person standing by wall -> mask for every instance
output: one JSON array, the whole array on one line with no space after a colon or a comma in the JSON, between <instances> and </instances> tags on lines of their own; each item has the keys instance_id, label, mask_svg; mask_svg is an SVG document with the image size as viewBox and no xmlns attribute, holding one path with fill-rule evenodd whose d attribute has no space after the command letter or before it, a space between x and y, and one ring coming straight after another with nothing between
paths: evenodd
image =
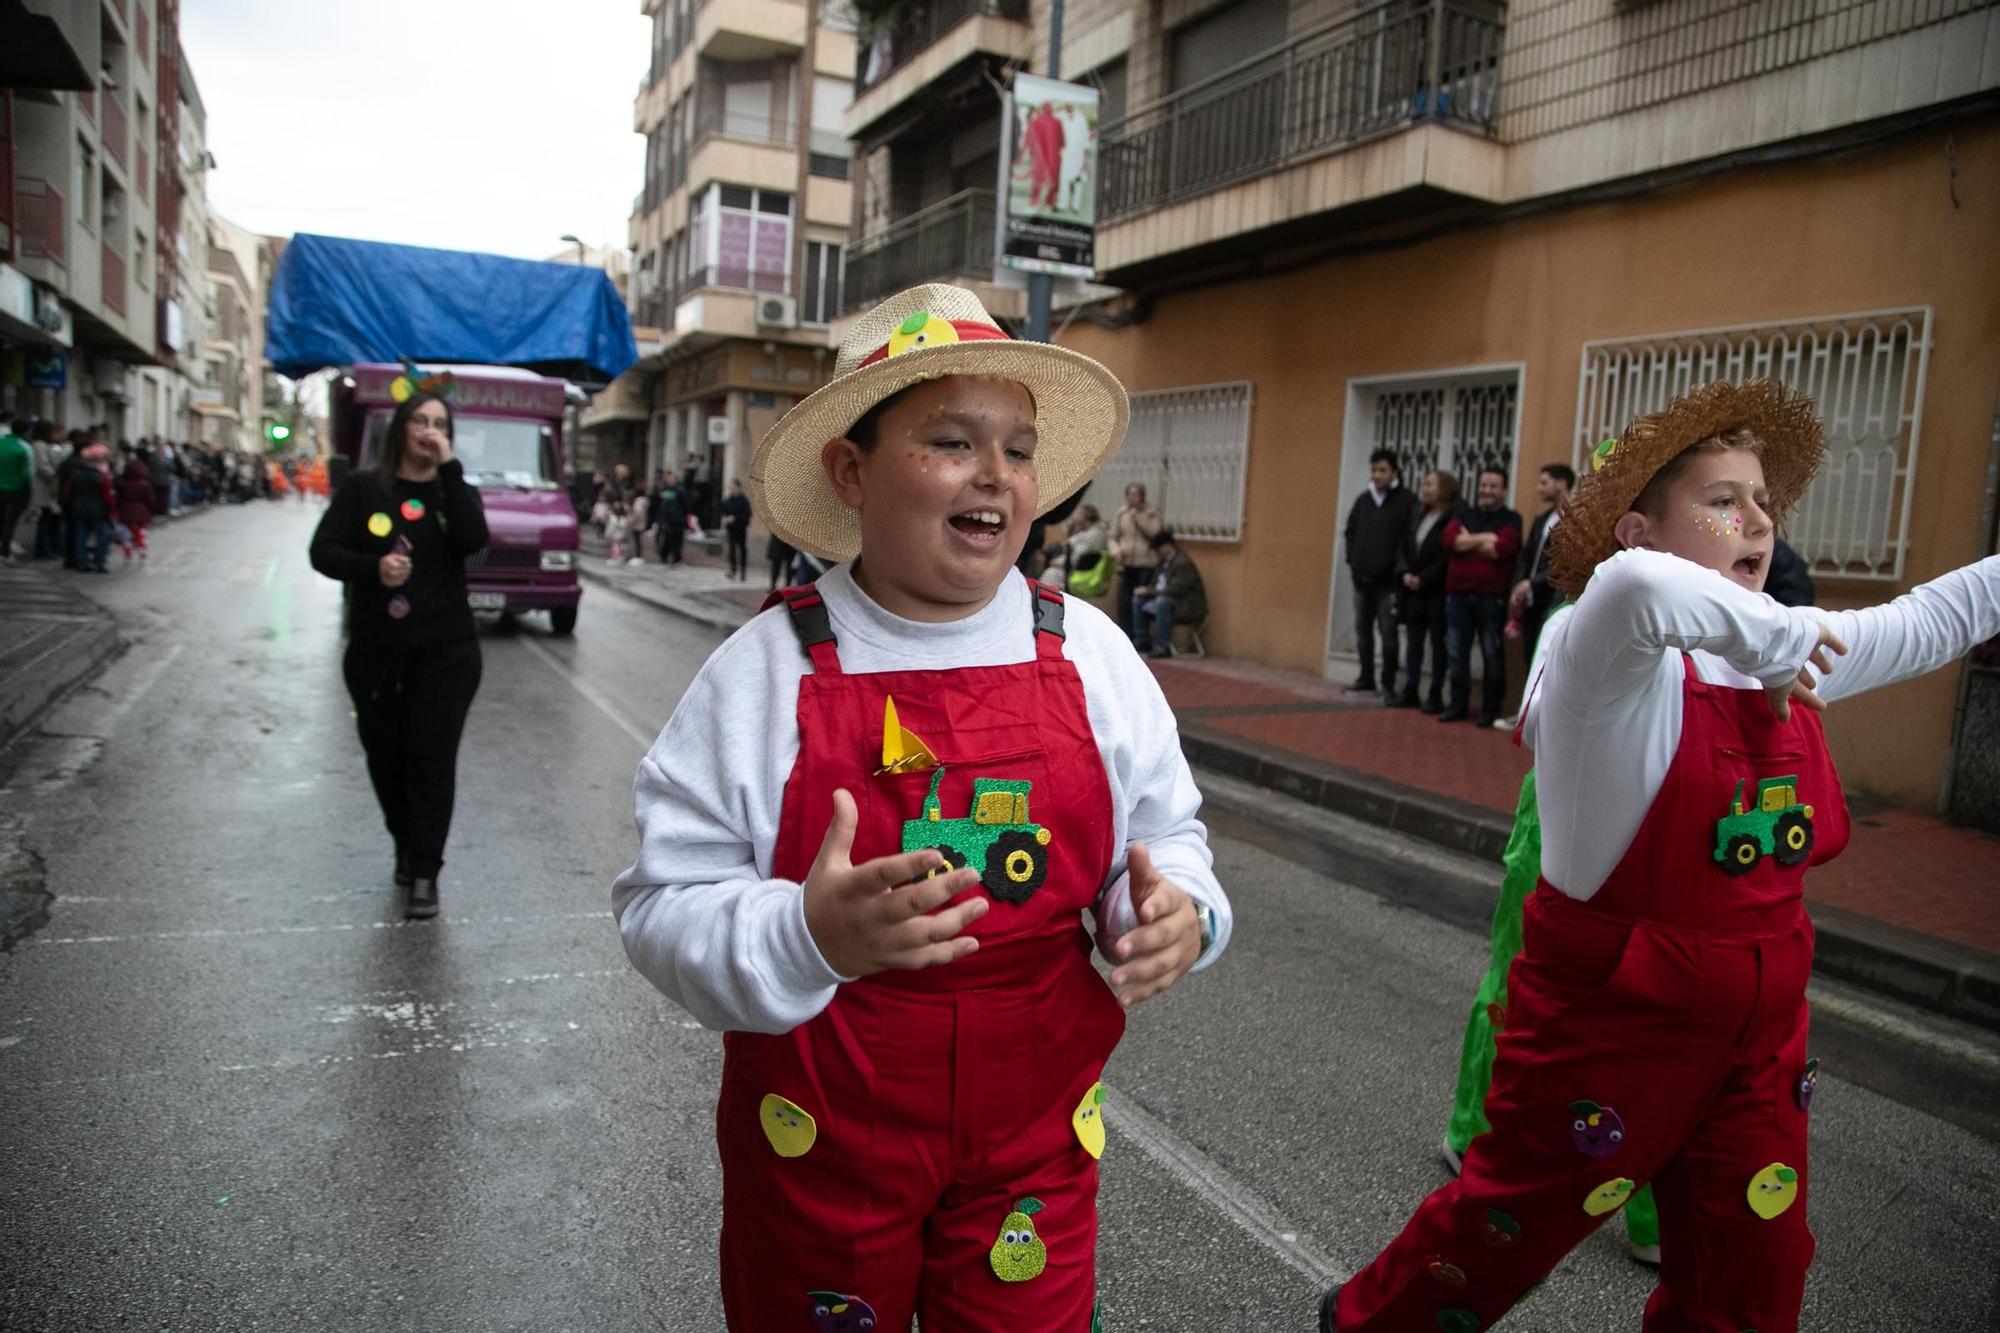
<instances>
[{"instance_id":1,"label":"person standing by wall","mask_svg":"<svg viewBox=\"0 0 2000 1333\"><path fill-rule=\"evenodd\" d=\"M1500 717L1506 690L1506 671L1502 636L1512 572L1522 543L1520 514L1504 506L1508 477L1498 467L1488 467L1479 474L1475 508L1459 512L1446 525L1445 544L1450 556L1446 573L1446 609L1451 695L1440 722L1464 721L1469 715L1471 645L1476 634L1480 645L1483 681L1483 699L1478 725L1491 726Z\"/></svg>"},{"instance_id":2,"label":"person standing by wall","mask_svg":"<svg viewBox=\"0 0 2000 1333\"><path fill-rule=\"evenodd\" d=\"M689 516L687 493L674 472L665 472L650 497L649 512L657 529L656 548L663 564L672 567L683 563L683 551Z\"/></svg>"},{"instance_id":3,"label":"person standing by wall","mask_svg":"<svg viewBox=\"0 0 2000 1333\"><path fill-rule=\"evenodd\" d=\"M1141 634L1137 616L1137 600L1153 583L1158 562L1150 542L1163 528L1159 512L1148 505L1145 486L1136 483L1126 486L1123 506L1114 517L1111 528L1111 551L1119 567L1118 621L1143 651L1147 646Z\"/></svg>"},{"instance_id":4,"label":"person standing by wall","mask_svg":"<svg viewBox=\"0 0 2000 1333\"><path fill-rule=\"evenodd\" d=\"M1427 644L1432 668L1430 689L1420 708L1426 715L1443 712L1444 683L1447 674L1445 578L1449 556L1444 544L1445 527L1458 508L1459 483L1451 473L1433 469L1424 478L1418 495L1422 507L1413 513L1398 554L1397 571L1403 588L1402 619L1407 629L1405 684L1395 703L1402 707L1417 707Z\"/></svg>"},{"instance_id":5,"label":"person standing by wall","mask_svg":"<svg viewBox=\"0 0 2000 1333\"><path fill-rule=\"evenodd\" d=\"M395 846L395 884L407 894L403 914L414 919L435 916L440 905L438 883L454 805L456 757L465 721L481 680L482 660L466 589L464 560L487 545L488 529L480 498L453 454L452 412L443 397L418 391L398 406L387 427L376 468L353 472L330 504L312 539L311 560L316 571L349 586L349 644L343 666L373 787Z\"/></svg>"},{"instance_id":6,"label":"person standing by wall","mask_svg":"<svg viewBox=\"0 0 2000 1333\"><path fill-rule=\"evenodd\" d=\"M722 503L721 510L727 543L728 575L732 579L747 580L747 539L752 516L752 507L740 480L731 482L729 494Z\"/></svg>"},{"instance_id":7,"label":"person standing by wall","mask_svg":"<svg viewBox=\"0 0 2000 1333\"><path fill-rule=\"evenodd\" d=\"M35 458L33 497L37 510L34 538L33 555L37 560L55 557L65 553L57 471L68 449L60 442L61 431L53 422L45 420L36 423L33 429L33 450Z\"/></svg>"},{"instance_id":8,"label":"person standing by wall","mask_svg":"<svg viewBox=\"0 0 2000 1333\"><path fill-rule=\"evenodd\" d=\"M1538 497L1545 507L1532 526L1518 556L1509 607L1512 617L1520 623L1525 660L1532 661L1543 623L1558 597L1550 580L1548 562L1548 539L1560 519L1563 505L1576 483L1576 473L1565 464L1553 463L1540 468L1537 484Z\"/></svg>"},{"instance_id":9,"label":"person standing by wall","mask_svg":"<svg viewBox=\"0 0 2000 1333\"><path fill-rule=\"evenodd\" d=\"M34 490L35 456L26 438L31 431L31 423L25 416L14 420L9 429L0 432L0 561L10 563L14 560L13 538L16 527L32 501Z\"/></svg>"},{"instance_id":10,"label":"person standing by wall","mask_svg":"<svg viewBox=\"0 0 2000 1333\"><path fill-rule=\"evenodd\" d=\"M108 573L107 561L111 529L113 497L108 468L109 449L104 443L90 442L69 460L64 489L71 568L85 572Z\"/></svg>"},{"instance_id":11,"label":"person standing by wall","mask_svg":"<svg viewBox=\"0 0 2000 1333\"><path fill-rule=\"evenodd\" d=\"M1345 551L1354 589L1356 646L1360 671L1349 693L1372 693L1378 688L1375 667L1375 635L1379 626L1382 643L1381 693L1385 703L1395 703L1398 654L1396 631L1397 551L1413 520L1416 501L1398 481L1400 458L1389 449L1377 449L1370 457L1370 487L1355 500L1345 527Z\"/></svg>"},{"instance_id":12,"label":"person standing by wall","mask_svg":"<svg viewBox=\"0 0 2000 1333\"><path fill-rule=\"evenodd\" d=\"M159 498L153 487L146 462L139 455L128 459L114 488L116 501L116 520L127 534L121 543L125 561L129 563L135 549L143 561L147 556L146 531L159 505Z\"/></svg>"}]
</instances>

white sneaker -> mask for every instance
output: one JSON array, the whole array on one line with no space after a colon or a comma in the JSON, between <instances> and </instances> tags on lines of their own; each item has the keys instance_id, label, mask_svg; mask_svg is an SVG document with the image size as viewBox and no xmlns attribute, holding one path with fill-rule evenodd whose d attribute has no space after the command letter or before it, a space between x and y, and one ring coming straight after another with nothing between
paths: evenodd
<instances>
[{"instance_id":1,"label":"white sneaker","mask_svg":"<svg viewBox=\"0 0 2000 1333\"><path fill-rule=\"evenodd\" d=\"M1492 729L1501 732L1513 732L1519 726L1519 718L1518 714L1514 716L1498 719L1492 723Z\"/></svg>"},{"instance_id":2,"label":"white sneaker","mask_svg":"<svg viewBox=\"0 0 2000 1333\"><path fill-rule=\"evenodd\" d=\"M1454 1176L1462 1174L1462 1155L1454 1149L1447 1136L1441 1143L1442 1154L1446 1164Z\"/></svg>"},{"instance_id":3,"label":"white sneaker","mask_svg":"<svg viewBox=\"0 0 2000 1333\"><path fill-rule=\"evenodd\" d=\"M1637 1262L1657 1268L1661 1262L1661 1251L1659 1245L1641 1245L1628 1240L1627 1247L1629 1256Z\"/></svg>"},{"instance_id":4,"label":"white sneaker","mask_svg":"<svg viewBox=\"0 0 2000 1333\"><path fill-rule=\"evenodd\" d=\"M632 557L626 561L627 567L641 567L645 563L642 557Z\"/></svg>"}]
</instances>

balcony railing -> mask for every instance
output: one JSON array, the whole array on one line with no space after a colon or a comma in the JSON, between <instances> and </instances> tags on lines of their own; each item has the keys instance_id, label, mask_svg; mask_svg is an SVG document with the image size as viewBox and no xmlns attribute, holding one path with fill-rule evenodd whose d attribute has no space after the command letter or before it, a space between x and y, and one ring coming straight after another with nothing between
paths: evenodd
<instances>
[{"instance_id":1,"label":"balcony railing","mask_svg":"<svg viewBox=\"0 0 2000 1333\"><path fill-rule=\"evenodd\" d=\"M101 137L103 146L107 154L123 166L127 164L128 128L126 113L116 93L108 93L103 100L103 113Z\"/></svg>"},{"instance_id":2,"label":"balcony railing","mask_svg":"<svg viewBox=\"0 0 2000 1333\"><path fill-rule=\"evenodd\" d=\"M879 84L968 19L981 15L1025 23L1029 21L1029 0L907 0L899 8L865 18L857 47L856 95Z\"/></svg>"},{"instance_id":3,"label":"balcony railing","mask_svg":"<svg viewBox=\"0 0 2000 1333\"><path fill-rule=\"evenodd\" d=\"M95 122L97 115L95 107L95 94L88 90L76 92L77 103L85 113L86 117Z\"/></svg>"},{"instance_id":4,"label":"balcony railing","mask_svg":"<svg viewBox=\"0 0 2000 1333\"><path fill-rule=\"evenodd\" d=\"M134 150L135 161L134 182L138 195L143 199L149 198L151 193L150 168L150 157L143 145L135 145Z\"/></svg>"},{"instance_id":5,"label":"balcony railing","mask_svg":"<svg viewBox=\"0 0 2000 1333\"><path fill-rule=\"evenodd\" d=\"M127 307L127 271L126 260L108 241L102 246L102 301L105 306L121 316L125 315Z\"/></svg>"},{"instance_id":6,"label":"balcony railing","mask_svg":"<svg viewBox=\"0 0 2000 1333\"><path fill-rule=\"evenodd\" d=\"M990 276L994 255L996 196L990 189L969 189L903 219L856 244L845 258L843 289L845 310L860 309L896 292L924 282L959 275Z\"/></svg>"},{"instance_id":7,"label":"balcony railing","mask_svg":"<svg viewBox=\"0 0 2000 1333\"><path fill-rule=\"evenodd\" d=\"M720 138L790 147L796 140L796 126L789 121L775 120L766 114L714 111L696 120L691 147L697 147L714 138Z\"/></svg>"},{"instance_id":8,"label":"balcony railing","mask_svg":"<svg viewBox=\"0 0 2000 1333\"><path fill-rule=\"evenodd\" d=\"M17 243L22 257L44 259L66 267L66 244L68 225L64 194L39 178L17 177L15 183L15 196L18 213Z\"/></svg>"},{"instance_id":9,"label":"balcony railing","mask_svg":"<svg viewBox=\"0 0 2000 1333\"><path fill-rule=\"evenodd\" d=\"M1192 198L1409 124L1438 121L1484 132L1493 126L1503 25L1497 18L1450 0L1430 0L1414 10L1408 0L1390 0L1142 108L1102 131L1100 213L1107 223L1161 205Z\"/></svg>"}]
</instances>

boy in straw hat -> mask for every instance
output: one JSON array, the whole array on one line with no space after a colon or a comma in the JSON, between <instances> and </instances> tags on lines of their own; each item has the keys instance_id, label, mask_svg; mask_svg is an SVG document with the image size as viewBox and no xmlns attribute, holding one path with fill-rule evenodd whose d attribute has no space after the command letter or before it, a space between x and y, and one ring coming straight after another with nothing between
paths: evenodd
<instances>
[{"instance_id":1,"label":"boy in straw hat","mask_svg":"<svg viewBox=\"0 0 2000 1333\"><path fill-rule=\"evenodd\" d=\"M639 769L634 789L641 854L613 889L622 940L636 968L706 1025L727 1030L716 1128L723 1166L722 1285L732 1330L941 1328L955 1331L1088 1328L1094 1315L1097 1159L1104 1145L1100 1070L1124 1028L1124 1011L1219 954L1231 926L1170 708L1122 631L1098 611L1014 571L1032 520L1083 486L1118 446L1127 424L1127 396L1107 369L1062 347L1009 340L969 292L933 285L896 295L862 318L841 346L833 381L788 412L754 454L750 491L767 524L789 544L838 563L811 588L791 589L711 656ZM1084 908L1112 968L1108 987L1092 965Z\"/></svg>"},{"instance_id":2,"label":"boy in straw hat","mask_svg":"<svg viewBox=\"0 0 2000 1333\"><path fill-rule=\"evenodd\" d=\"M1806 1130L1818 1065L1807 1057L1805 992L1814 936L1800 899L1804 871L1844 848L1850 821L1817 714L1829 702L1939 668L2000 628L2000 556L1965 567L1882 606L1844 613L1782 606L1762 592L1777 522L1794 506L1820 463L1824 438L1810 401L1766 380L1705 385L1607 442L1552 539L1553 582L1577 604L1551 638L1521 736L1535 750L1542 846L1540 883L1528 900L1485 1111L1492 1130L1471 1140L1459 1177L1431 1195L1381 1256L1321 1300L1320 1329L1481 1331L1498 1319L1595 1227L1650 1182L1661 1218L1661 1278L1645 1309L1646 1330L1793 1332L1815 1243L1806 1225Z\"/></svg>"}]
</instances>

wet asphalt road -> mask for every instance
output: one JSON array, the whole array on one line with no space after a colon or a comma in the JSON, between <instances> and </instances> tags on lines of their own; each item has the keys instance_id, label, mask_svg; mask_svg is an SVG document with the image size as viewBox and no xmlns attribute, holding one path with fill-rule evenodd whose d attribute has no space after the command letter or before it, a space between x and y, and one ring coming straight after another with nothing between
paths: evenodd
<instances>
[{"instance_id":1,"label":"wet asphalt road","mask_svg":"<svg viewBox=\"0 0 2000 1333\"><path fill-rule=\"evenodd\" d=\"M338 593L305 564L312 512L272 504L208 514L161 531L150 569L82 585L119 616L133 649L0 760L0 837L17 836L44 861L55 900L48 925L0 958L0 1328L718 1330L714 1240L719 1215L712 1115L720 1046L627 967L608 912L608 884L633 851L628 789L636 760L719 635L596 588L572 640L553 638L540 618L482 627L486 672L461 756L459 805L439 920L407 925L394 916L388 856L339 680ZM1215 850L1240 923L1220 967L1140 1010L1112 1066L1099 1279L1107 1330L1310 1330L1319 1277L1364 1263L1443 1174L1436 1155L1462 1024L1486 942L1232 837L1220 820ZM1816 1330L1993 1330L1999 1320L2000 1146L1898 1099L1893 1055L1864 1089L1830 1064L1816 1103L1813 1221L1821 1242L1803 1327ZM1617 1227L1597 1235L1501 1327L1564 1333L1634 1329L1651 1274L1626 1259ZM1890 1016L1915 1045L2000 1069L1991 1038Z\"/></svg>"}]
</instances>

